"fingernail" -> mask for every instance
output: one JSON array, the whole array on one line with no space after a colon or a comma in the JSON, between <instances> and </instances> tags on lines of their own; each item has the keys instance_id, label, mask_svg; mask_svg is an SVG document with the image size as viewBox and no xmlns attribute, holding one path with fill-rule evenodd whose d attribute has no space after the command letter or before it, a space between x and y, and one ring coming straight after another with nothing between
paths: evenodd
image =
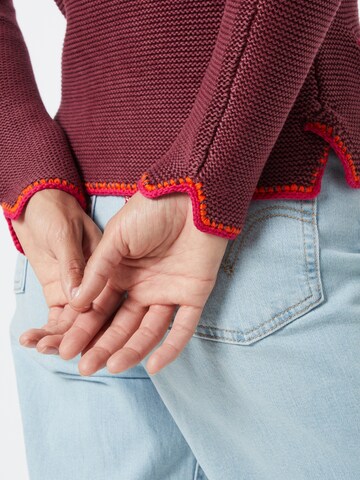
<instances>
[{"instance_id":1,"label":"fingernail","mask_svg":"<svg viewBox=\"0 0 360 480\"><path fill-rule=\"evenodd\" d=\"M36 345L36 342L34 341L29 340L31 339L27 339L20 341L20 344L25 347L32 347Z\"/></svg>"},{"instance_id":2,"label":"fingernail","mask_svg":"<svg viewBox=\"0 0 360 480\"><path fill-rule=\"evenodd\" d=\"M44 347L41 351L40 349L40 353L49 354L58 354L59 352L57 348L55 347Z\"/></svg>"},{"instance_id":3,"label":"fingernail","mask_svg":"<svg viewBox=\"0 0 360 480\"><path fill-rule=\"evenodd\" d=\"M79 296L80 292L81 285L78 287L76 287L72 289L71 294L71 298L74 299L74 298Z\"/></svg>"}]
</instances>

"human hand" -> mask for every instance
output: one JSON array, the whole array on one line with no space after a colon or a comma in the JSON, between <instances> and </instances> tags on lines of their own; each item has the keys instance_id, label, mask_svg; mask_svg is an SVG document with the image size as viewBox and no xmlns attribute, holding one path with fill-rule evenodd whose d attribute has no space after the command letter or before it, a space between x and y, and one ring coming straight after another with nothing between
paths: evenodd
<instances>
[{"instance_id":1,"label":"human hand","mask_svg":"<svg viewBox=\"0 0 360 480\"><path fill-rule=\"evenodd\" d=\"M102 232L81 207L76 198L64 191L54 189L45 189L35 193L29 200L18 219L12 221L13 228L19 239L25 253L42 287L45 299L49 308L48 321L46 325L46 332L50 333L55 327L59 332L59 317L65 308L67 312L67 322L60 325L62 331L66 331L77 314L69 307L68 303L71 297L71 290L80 284L86 262L101 239ZM19 341L24 346L35 346L44 333L43 329L29 329L20 336Z\"/></svg>"},{"instance_id":2,"label":"human hand","mask_svg":"<svg viewBox=\"0 0 360 480\"><path fill-rule=\"evenodd\" d=\"M138 191L108 222L98 246L87 262L79 294L69 303L74 310L81 310L62 339L56 338L60 356L65 360L73 358L80 352L85 352L79 363L79 372L84 375L89 375L106 366L111 373L117 373L136 365L160 342L167 330L177 306L179 306L170 331L162 345L150 357L146 365L150 373L154 373L176 359L190 339L198 323L205 304L214 286L219 268L227 245L228 239L199 231L193 224L191 200L186 193L176 193L155 199L148 199ZM109 323L102 309L107 305L109 312L119 300L124 300ZM50 335L44 340L53 344L54 338ZM84 311L90 303L94 302L89 310Z\"/></svg>"}]
</instances>

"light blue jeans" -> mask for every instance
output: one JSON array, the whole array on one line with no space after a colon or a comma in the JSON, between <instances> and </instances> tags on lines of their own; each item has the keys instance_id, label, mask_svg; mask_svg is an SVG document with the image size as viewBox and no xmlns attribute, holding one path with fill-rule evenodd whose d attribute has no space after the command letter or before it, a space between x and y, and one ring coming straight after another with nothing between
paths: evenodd
<instances>
[{"instance_id":1,"label":"light blue jeans","mask_svg":"<svg viewBox=\"0 0 360 480\"><path fill-rule=\"evenodd\" d=\"M45 355L19 345L18 338L27 328L43 326L47 318L47 308L41 288L27 259L18 254L14 287L17 302L10 328L10 334L20 402L30 480L358 480L360 476L360 191L346 185L341 162L331 149L319 196L310 200L252 200L242 235L228 244L214 289L209 298L195 334L179 357L156 375L149 377L144 367L149 355L140 364L120 374L110 374L105 368L90 377L80 376L76 367L81 355L67 362L55 355ZM124 204L124 197L92 196L92 218L103 229L106 223Z\"/></svg>"}]
</instances>

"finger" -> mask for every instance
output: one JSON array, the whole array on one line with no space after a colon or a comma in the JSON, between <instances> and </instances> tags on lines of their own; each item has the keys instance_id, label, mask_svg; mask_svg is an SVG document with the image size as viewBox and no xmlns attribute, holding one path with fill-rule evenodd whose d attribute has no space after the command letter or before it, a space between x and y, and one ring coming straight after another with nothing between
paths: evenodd
<instances>
[{"instance_id":1,"label":"finger","mask_svg":"<svg viewBox=\"0 0 360 480\"><path fill-rule=\"evenodd\" d=\"M35 347L42 338L50 333L57 333L61 332L63 328L67 328L63 325L59 324L59 319L65 307L54 306L49 308L48 319L47 323L40 328L31 328L22 333L19 338L19 342L26 347Z\"/></svg>"},{"instance_id":2,"label":"finger","mask_svg":"<svg viewBox=\"0 0 360 480\"><path fill-rule=\"evenodd\" d=\"M40 340L36 347L39 353L46 354L59 354L59 346L63 338L64 334L52 334L54 335L46 336ZM46 340L46 344L44 343Z\"/></svg>"},{"instance_id":3,"label":"finger","mask_svg":"<svg viewBox=\"0 0 360 480\"><path fill-rule=\"evenodd\" d=\"M85 266L85 260L82 247L83 235L83 231L82 227L75 228L71 223L58 234L54 236L55 238L51 246L53 252L59 263L61 285L68 301L71 301L72 290L81 283Z\"/></svg>"},{"instance_id":4,"label":"finger","mask_svg":"<svg viewBox=\"0 0 360 480\"><path fill-rule=\"evenodd\" d=\"M96 344L105 333L110 326L113 320L114 316L113 314L106 322L105 322L99 331L86 346L81 352L81 356L82 356L94 346L96 345Z\"/></svg>"},{"instance_id":5,"label":"finger","mask_svg":"<svg viewBox=\"0 0 360 480\"><path fill-rule=\"evenodd\" d=\"M172 326L168 335L160 347L152 353L147 362L146 368L150 374L154 374L173 361L177 358L191 338L199 322L203 308L191 306L180 306L177 312Z\"/></svg>"},{"instance_id":6,"label":"finger","mask_svg":"<svg viewBox=\"0 0 360 480\"><path fill-rule=\"evenodd\" d=\"M65 333L70 329L79 313L75 311L67 304L62 310L55 323L49 321L47 325L43 327L42 332L39 332L39 337L42 334L41 338L38 338L38 342L36 346L37 350L41 353L58 353L59 346L62 340ZM55 348L57 352L54 351Z\"/></svg>"},{"instance_id":7,"label":"finger","mask_svg":"<svg viewBox=\"0 0 360 480\"><path fill-rule=\"evenodd\" d=\"M149 308L142 305L128 297L117 312L112 321L109 327L89 351L84 354L79 363L79 370L82 375L90 375L105 366L108 358L126 343L126 342L137 329Z\"/></svg>"},{"instance_id":8,"label":"finger","mask_svg":"<svg viewBox=\"0 0 360 480\"><path fill-rule=\"evenodd\" d=\"M175 305L152 305L144 317L139 328L131 337L124 346L110 357L107 361L107 368L112 373L118 373L132 367L140 362L161 340L165 334L172 318L175 309Z\"/></svg>"},{"instance_id":9,"label":"finger","mask_svg":"<svg viewBox=\"0 0 360 480\"><path fill-rule=\"evenodd\" d=\"M85 355L85 353L91 349L99 340L103 335L109 327L113 318L109 318L111 319L103 325L99 331L93 338L86 346L81 352L81 356Z\"/></svg>"},{"instance_id":10,"label":"finger","mask_svg":"<svg viewBox=\"0 0 360 480\"><path fill-rule=\"evenodd\" d=\"M105 228L104 233L96 249L89 259L86 265L83 278L81 284L75 294L70 303L73 308L84 308L92 302L101 292L104 288L109 278L111 277L121 261L125 252L124 246L122 245L121 230L118 226L118 222L115 215L109 221Z\"/></svg>"},{"instance_id":11,"label":"finger","mask_svg":"<svg viewBox=\"0 0 360 480\"><path fill-rule=\"evenodd\" d=\"M70 329L66 332L62 341L59 347L60 356L65 360L71 359L80 353L88 344L101 328L118 309L124 298L125 290L115 290L107 284L98 297L92 303L91 308L87 312L79 313Z\"/></svg>"},{"instance_id":12,"label":"finger","mask_svg":"<svg viewBox=\"0 0 360 480\"><path fill-rule=\"evenodd\" d=\"M86 216L84 222L84 228L83 243L82 247L84 254L85 261L87 262L90 257L95 250L99 243L102 237L102 231L94 221L88 216Z\"/></svg>"}]
</instances>

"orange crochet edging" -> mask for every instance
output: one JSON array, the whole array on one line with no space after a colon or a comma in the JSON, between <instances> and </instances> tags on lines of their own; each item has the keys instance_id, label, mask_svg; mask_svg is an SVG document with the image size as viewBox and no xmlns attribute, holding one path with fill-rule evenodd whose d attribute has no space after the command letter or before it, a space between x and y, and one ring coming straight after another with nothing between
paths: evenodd
<instances>
[{"instance_id":1,"label":"orange crochet edging","mask_svg":"<svg viewBox=\"0 0 360 480\"><path fill-rule=\"evenodd\" d=\"M304 127L304 131L311 131L321 136L327 143L324 148L322 156L319 160L319 167L312 172L312 178L310 182L313 185L307 186L293 184L289 185L263 186L255 188L255 198L261 198L261 196L270 193L277 193L280 198L286 198L286 193L292 192L293 197L299 194L299 198L306 198L308 194L314 195L319 193L320 185L318 181L320 174L323 170L327 162L331 147L337 153L344 166L347 180L350 186L357 187L356 183L360 183L360 177L356 172L355 165L351 155L341 139L339 135L333 136L333 127L317 122L307 122Z\"/></svg>"},{"instance_id":2,"label":"orange crochet edging","mask_svg":"<svg viewBox=\"0 0 360 480\"><path fill-rule=\"evenodd\" d=\"M332 136L333 134L333 127L322 124L319 122L309 122L305 124L304 129L306 131L311 131L318 134L325 140L326 140L338 155L346 169L348 184L356 187L355 183L360 182L360 175L356 171L355 165L350 152L348 152L348 148L344 145L344 141L341 139L339 135Z\"/></svg>"},{"instance_id":3,"label":"orange crochet edging","mask_svg":"<svg viewBox=\"0 0 360 480\"><path fill-rule=\"evenodd\" d=\"M149 197L155 197L160 195L163 193L169 193L173 191L182 191L189 194L193 203L193 212L195 225L201 230L204 231L213 232L215 229L219 235L228 238L234 238L241 232L241 228L237 228L233 226L215 222L208 217L206 203L206 195L204 194L203 183L201 182L195 182L189 177L174 179L174 178L155 184L150 183L149 175L146 171L139 181L139 190L144 193Z\"/></svg>"},{"instance_id":4,"label":"orange crochet edging","mask_svg":"<svg viewBox=\"0 0 360 480\"><path fill-rule=\"evenodd\" d=\"M315 183L316 183L317 179L322 168L326 164L329 154L330 148L329 144L324 147L324 151L319 161L320 167L313 171L312 174L311 186L306 187L302 185L298 185L294 183L289 185L285 184L281 185L278 185L274 187L270 186L263 186L255 188L255 193L258 194L272 193L279 192L279 193L286 192L294 192L309 193L313 192Z\"/></svg>"},{"instance_id":5,"label":"orange crochet edging","mask_svg":"<svg viewBox=\"0 0 360 480\"><path fill-rule=\"evenodd\" d=\"M75 197L79 202L82 208L86 211L87 206L85 196L80 188L67 180L58 178L52 178L48 179L42 179L34 181L23 189L17 198L14 204L12 205L6 202L2 202L1 205L5 219L6 219L10 232L12 238L16 248L19 252L25 255L25 253L13 227L12 221L19 217L28 199L35 193L41 190L50 188L59 189L69 193Z\"/></svg>"},{"instance_id":6,"label":"orange crochet edging","mask_svg":"<svg viewBox=\"0 0 360 480\"><path fill-rule=\"evenodd\" d=\"M86 182L84 185L87 191L90 195L101 194L105 192L110 195L115 194L113 195L118 195L121 193L127 193L131 195L137 191L137 183L113 182Z\"/></svg>"},{"instance_id":7,"label":"orange crochet edging","mask_svg":"<svg viewBox=\"0 0 360 480\"><path fill-rule=\"evenodd\" d=\"M77 198L84 209L86 208L86 203L85 198L80 188L73 184L67 180L58 178L52 178L48 179L40 179L35 181L27 186L22 190L14 204L12 205L6 202L2 202L1 205L5 214L11 218L16 218L17 214L21 207L30 196L34 193L40 190L47 188L54 188L59 189L70 192Z\"/></svg>"},{"instance_id":8,"label":"orange crochet edging","mask_svg":"<svg viewBox=\"0 0 360 480\"><path fill-rule=\"evenodd\" d=\"M212 231L215 229L223 233L221 236L225 236L227 238L235 236L239 234L241 229L230 226L225 226L210 219L206 214L205 196L202 189L202 184L193 182L190 177L180 178L178 180L172 179L160 183L156 186L149 183L148 173L144 173L138 183L143 186L140 190L144 193L144 190L149 193L155 189L164 188L180 191L187 191L190 195L196 206L194 213L194 220L196 225L203 231ZM86 191L91 195L125 195L125 202L139 189L137 183L113 182L85 182ZM146 195L151 197L155 195Z\"/></svg>"}]
</instances>

